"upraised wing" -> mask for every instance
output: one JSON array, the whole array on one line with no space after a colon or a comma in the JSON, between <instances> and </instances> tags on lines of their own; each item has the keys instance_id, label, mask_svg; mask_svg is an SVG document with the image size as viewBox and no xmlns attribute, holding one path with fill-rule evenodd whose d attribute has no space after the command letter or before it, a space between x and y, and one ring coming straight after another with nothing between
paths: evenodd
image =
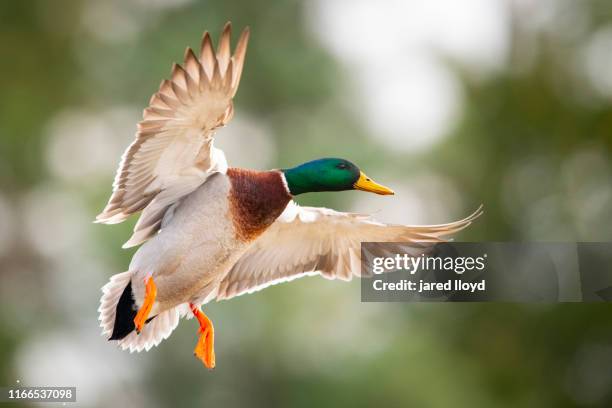
<instances>
[{"instance_id":1,"label":"upraised wing","mask_svg":"<svg viewBox=\"0 0 612 408\"><path fill-rule=\"evenodd\" d=\"M228 299L246 293L252 293L273 284L289 281L299 277L320 274L329 279L351 280L352 276L360 276L361 272L361 242L402 242L411 243L401 247L416 256L433 243L443 241L449 236L467 227L474 220L482 214L482 206L469 216L464 219L446 224L423 226L390 225L378 222L365 215L338 212L327 208L301 207L291 201L285 211L275 222L238 261L221 283L217 292L217 300Z\"/></svg>"},{"instance_id":2,"label":"upraised wing","mask_svg":"<svg viewBox=\"0 0 612 408\"><path fill-rule=\"evenodd\" d=\"M216 54L208 31L203 34L199 59L190 48L186 49L183 65L173 64L171 79L162 81L158 92L153 95L140 123L134 141L123 154L113 185L113 192L103 212L97 216L96 222L111 224L122 222L133 213L144 210L129 241L123 247L128 247L140 244L156 233L168 208L202 184L212 172L226 172L227 164L223 152L213 147L213 134L215 129L226 124L233 115L233 99L239 84L249 36L248 27L242 33L232 56L230 49L231 24L227 23L220 38Z\"/></svg>"}]
</instances>

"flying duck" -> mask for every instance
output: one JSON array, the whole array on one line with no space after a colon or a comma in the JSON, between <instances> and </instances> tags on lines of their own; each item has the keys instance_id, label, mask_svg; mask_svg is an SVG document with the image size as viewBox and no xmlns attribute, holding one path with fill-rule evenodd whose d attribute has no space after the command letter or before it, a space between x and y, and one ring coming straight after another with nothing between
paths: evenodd
<instances>
[{"instance_id":1,"label":"flying duck","mask_svg":"<svg viewBox=\"0 0 612 408\"><path fill-rule=\"evenodd\" d=\"M439 242L466 227L482 213L481 209L461 221L431 226L387 225L364 215L340 212L325 208L299 206L292 200L296 195L311 192L357 190L383 195L394 194L391 189L375 182L350 161L339 158L322 158L290 168L265 171L228 167L224 153L213 145L215 131L229 122L233 115L233 100L239 84L249 37L249 28L242 32L233 53L230 44L231 24L226 23L215 52L209 32L203 34L199 58L190 47L186 49L183 65L173 64L170 80L163 80L144 112L134 140L122 156L108 203L96 219L97 223L112 224L121 223L134 213L142 212L133 233L124 248L140 245L125 272L114 275L102 289L99 320L105 336L129 351L148 350L169 336L178 325L180 317L195 317L199 326L199 335L194 354L211 370L215 365L213 324L200 308L209 301L227 299L300 277L319 274L329 279L349 280L360 275L360 243L368 241L385 242Z\"/></svg>"}]
</instances>

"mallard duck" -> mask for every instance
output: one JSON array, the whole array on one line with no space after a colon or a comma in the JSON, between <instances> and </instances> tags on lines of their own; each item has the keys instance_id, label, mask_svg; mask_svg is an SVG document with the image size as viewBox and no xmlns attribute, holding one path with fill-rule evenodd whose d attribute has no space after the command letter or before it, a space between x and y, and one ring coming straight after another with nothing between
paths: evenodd
<instances>
[{"instance_id":1,"label":"mallard duck","mask_svg":"<svg viewBox=\"0 0 612 408\"><path fill-rule=\"evenodd\" d=\"M243 31L232 54L230 50L231 26L228 22L222 33L215 53L209 32L204 33L199 57L187 47L183 65L173 64L170 80L164 80L144 111L135 139L122 156L114 182L112 196L95 222L109 224L124 222L131 214L142 212L125 247L141 245L134 255L127 271L114 275L102 289L99 320L105 336L129 351L148 350L169 336L183 316L197 318L199 334L194 353L209 369L215 366L213 324L200 307L210 301L227 299L299 277L318 274L330 279L348 280L360 274L360 243L364 241L440 241L469 225L480 213L480 209L464 220L433 226L410 226L385 224L363 215L338 212L327 208L301 207L292 200L296 195L311 192L357 190L383 195L394 194L391 189L375 182L350 161L339 158L323 158L285 169L259 171L229 167L222 151L213 146L215 130L229 122L233 114L233 100L239 84L249 37L249 28Z\"/></svg>"}]
</instances>

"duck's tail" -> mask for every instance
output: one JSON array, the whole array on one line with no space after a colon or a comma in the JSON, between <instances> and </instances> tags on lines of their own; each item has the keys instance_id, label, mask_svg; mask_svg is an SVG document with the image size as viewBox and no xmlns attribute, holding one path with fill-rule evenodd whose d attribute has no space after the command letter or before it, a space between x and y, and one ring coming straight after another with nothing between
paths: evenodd
<instances>
[{"instance_id":1,"label":"duck's tail","mask_svg":"<svg viewBox=\"0 0 612 408\"><path fill-rule=\"evenodd\" d=\"M157 345L164 339L168 337L177 326L179 321L179 307L172 308L150 318L139 335L135 330L134 319L137 313L137 309L133 296L131 280L132 272L128 271L112 276L108 283L101 289L103 293L98 311L100 323L104 336L109 340L118 341L119 346L123 349L129 349L129 352L147 350Z\"/></svg>"}]
</instances>

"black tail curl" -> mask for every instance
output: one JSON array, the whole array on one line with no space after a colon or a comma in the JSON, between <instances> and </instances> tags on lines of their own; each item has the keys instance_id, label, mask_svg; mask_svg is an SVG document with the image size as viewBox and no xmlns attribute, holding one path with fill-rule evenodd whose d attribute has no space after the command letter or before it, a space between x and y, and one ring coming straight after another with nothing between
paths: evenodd
<instances>
[{"instance_id":1,"label":"black tail curl","mask_svg":"<svg viewBox=\"0 0 612 408\"><path fill-rule=\"evenodd\" d=\"M131 281L130 281L124 290L117 304L116 308L115 321L112 334L109 340L121 340L131 333L135 328L134 319L136 316L137 312L133 295Z\"/></svg>"}]
</instances>

